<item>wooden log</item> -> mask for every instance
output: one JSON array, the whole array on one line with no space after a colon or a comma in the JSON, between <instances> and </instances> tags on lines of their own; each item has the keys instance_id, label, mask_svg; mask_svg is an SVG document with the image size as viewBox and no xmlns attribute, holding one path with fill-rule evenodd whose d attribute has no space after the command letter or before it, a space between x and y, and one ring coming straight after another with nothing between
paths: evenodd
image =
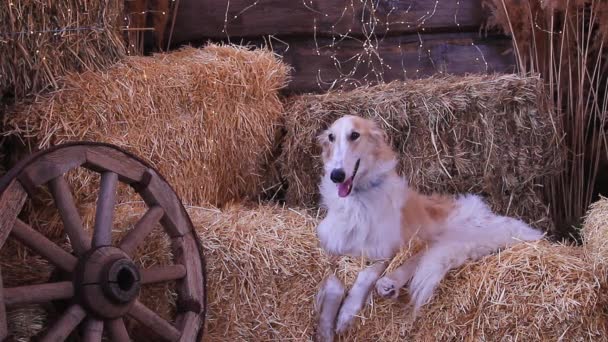
<instances>
[{"instance_id":1,"label":"wooden log","mask_svg":"<svg viewBox=\"0 0 608 342\"><path fill-rule=\"evenodd\" d=\"M154 283L164 282L172 280L176 280L181 279L186 276L186 268L182 265L170 265L168 266L158 266L140 270L141 283L142 285Z\"/></svg>"},{"instance_id":2,"label":"wooden log","mask_svg":"<svg viewBox=\"0 0 608 342\"><path fill-rule=\"evenodd\" d=\"M512 41L504 37L495 37L481 38L475 33L461 33L459 34L435 34L413 35L383 38L373 49L363 45L361 41L345 40L332 46L332 39L302 40L286 40L287 45L274 43L273 48L279 54L283 55L284 61L293 67L293 77L287 89L287 93L324 92L332 86L350 88L357 85L425 77L439 73L450 74L515 72L515 60L511 51Z\"/></svg>"},{"instance_id":3,"label":"wooden log","mask_svg":"<svg viewBox=\"0 0 608 342\"><path fill-rule=\"evenodd\" d=\"M463 30L480 27L485 17L480 0L410 0L406 1L388 0L370 1L348 0L306 0L302 1L286 0L180 0L172 38L173 43L181 43L206 40L206 38L253 37L267 35L284 36L293 35L318 36L335 36L348 33L353 36L363 36L372 29L379 34L448 31ZM375 10L372 14L372 3Z\"/></svg>"},{"instance_id":4,"label":"wooden log","mask_svg":"<svg viewBox=\"0 0 608 342\"><path fill-rule=\"evenodd\" d=\"M71 281L64 281L66 282L47 283L43 284L23 286L4 289L4 302L6 306L17 306L29 304L38 304L49 303L54 300L68 299L74 297L74 287Z\"/></svg>"},{"instance_id":5,"label":"wooden log","mask_svg":"<svg viewBox=\"0 0 608 342\"><path fill-rule=\"evenodd\" d=\"M164 215L164 210L158 206L153 206L147 211L141 219L137 222L132 230L130 230L120 243L119 247L128 255L132 256L137 248L152 231Z\"/></svg>"},{"instance_id":6,"label":"wooden log","mask_svg":"<svg viewBox=\"0 0 608 342\"><path fill-rule=\"evenodd\" d=\"M137 300L129 312L130 316L141 324L162 337L170 341L176 341L180 338L181 334L176 328Z\"/></svg>"}]
</instances>

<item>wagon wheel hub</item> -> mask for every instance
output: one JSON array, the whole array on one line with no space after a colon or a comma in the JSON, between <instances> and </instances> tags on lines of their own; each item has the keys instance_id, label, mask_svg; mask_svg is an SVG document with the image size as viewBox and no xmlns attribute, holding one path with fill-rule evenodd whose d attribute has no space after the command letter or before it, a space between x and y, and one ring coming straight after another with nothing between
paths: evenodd
<instances>
[{"instance_id":1,"label":"wagon wheel hub","mask_svg":"<svg viewBox=\"0 0 608 342\"><path fill-rule=\"evenodd\" d=\"M103 319L111 319L120 317L128 312L139 293L141 276L136 266L123 251L115 247L108 246L92 250L81 257L75 270L74 287L77 298L86 309Z\"/></svg>"}]
</instances>

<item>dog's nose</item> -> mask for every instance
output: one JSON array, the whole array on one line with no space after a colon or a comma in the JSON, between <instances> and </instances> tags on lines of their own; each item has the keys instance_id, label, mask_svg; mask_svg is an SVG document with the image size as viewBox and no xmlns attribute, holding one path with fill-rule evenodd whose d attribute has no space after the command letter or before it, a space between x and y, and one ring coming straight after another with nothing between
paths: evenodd
<instances>
[{"instance_id":1,"label":"dog's nose","mask_svg":"<svg viewBox=\"0 0 608 342\"><path fill-rule=\"evenodd\" d=\"M330 179L335 183L340 183L344 182L346 176L344 170L342 169L333 169L330 175Z\"/></svg>"}]
</instances>

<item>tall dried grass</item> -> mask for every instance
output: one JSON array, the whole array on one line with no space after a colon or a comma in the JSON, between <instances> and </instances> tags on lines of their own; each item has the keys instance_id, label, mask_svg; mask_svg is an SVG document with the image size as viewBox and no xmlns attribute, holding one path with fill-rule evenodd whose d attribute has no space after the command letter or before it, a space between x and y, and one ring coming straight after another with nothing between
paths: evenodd
<instances>
[{"instance_id":1,"label":"tall dried grass","mask_svg":"<svg viewBox=\"0 0 608 342\"><path fill-rule=\"evenodd\" d=\"M569 152L565 171L546 179L546 194L551 207L551 213L562 235L576 234L586 210L594 197L593 187L598 176L598 167L602 153L606 153L606 131L608 115L608 65L606 58L608 51L608 2L601 0L484 0L483 4L492 10L493 15L488 22L489 27L498 28L512 36L521 74L540 73L544 80L550 96L549 107L553 107L553 117L562 120L565 133L563 140Z\"/></svg>"}]
</instances>

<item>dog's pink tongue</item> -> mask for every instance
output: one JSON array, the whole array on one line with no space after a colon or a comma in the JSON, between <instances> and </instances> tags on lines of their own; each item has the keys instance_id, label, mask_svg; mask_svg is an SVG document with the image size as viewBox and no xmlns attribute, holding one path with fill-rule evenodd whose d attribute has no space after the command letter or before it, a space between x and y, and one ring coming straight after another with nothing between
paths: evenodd
<instances>
[{"instance_id":1,"label":"dog's pink tongue","mask_svg":"<svg viewBox=\"0 0 608 342\"><path fill-rule=\"evenodd\" d=\"M338 193L340 197L345 197L349 195L351 191L352 179L353 178L350 178L348 179L342 183L338 184Z\"/></svg>"}]
</instances>

